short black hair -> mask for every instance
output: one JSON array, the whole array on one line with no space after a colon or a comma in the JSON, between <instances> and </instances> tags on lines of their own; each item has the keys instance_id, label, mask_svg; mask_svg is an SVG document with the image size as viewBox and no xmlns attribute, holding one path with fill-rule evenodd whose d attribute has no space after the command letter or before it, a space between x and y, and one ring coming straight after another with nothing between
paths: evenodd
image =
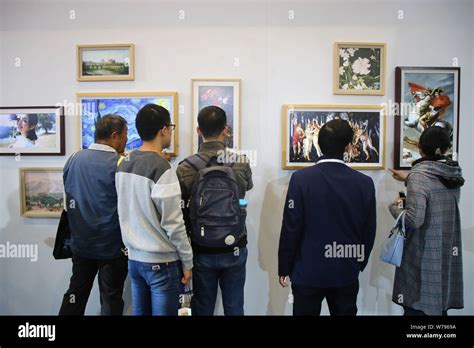
<instances>
[{"instance_id":1,"label":"short black hair","mask_svg":"<svg viewBox=\"0 0 474 348\"><path fill-rule=\"evenodd\" d=\"M171 121L169 111L165 108L161 106L154 104L147 104L140 109L137 115L136 120L136 127L139 135L143 141L151 141L156 138L159 131L166 126L170 125Z\"/></svg>"},{"instance_id":2,"label":"short black hair","mask_svg":"<svg viewBox=\"0 0 474 348\"><path fill-rule=\"evenodd\" d=\"M319 133L318 143L321 150L324 155L336 157L342 157L345 151L345 147L352 142L353 138L353 130L347 121L340 119L334 119L324 124Z\"/></svg>"},{"instance_id":3,"label":"short black hair","mask_svg":"<svg viewBox=\"0 0 474 348\"><path fill-rule=\"evenodd\" d=\"M127 121L122 117L118 115L114 114L109 114L102 117L96 121L95 126L95 132L94 136L96 141L101 140L106 140L110 138L114 132L116 132L121 135L127 125Z\"/></svg>"},{"instance_id":4,"label":"short black hair","mask_svg":"<svg viewBox=\"0 0 474 348\"><path fill-rule=\"evenodd\" d=\"M200 111L198 115L198 125L201 132L205 139L206 138L216 137L225 129L227 122L227 117L225 111L221 108L217 106L207 106Z\"/></svg>"},{"instance_id":5,"label":"short black hair","mask_svg":"<svg viewBox=\"0 0 474 348\"><path fill-rule=\"evenodd\" d=\"M424 130L421 135L419 140L419 144L424 156L429 157L434 157L444 155L451 145L451 139L449 131L445 128L437 126L433 126Z\"/></svg>"}]
</instances>

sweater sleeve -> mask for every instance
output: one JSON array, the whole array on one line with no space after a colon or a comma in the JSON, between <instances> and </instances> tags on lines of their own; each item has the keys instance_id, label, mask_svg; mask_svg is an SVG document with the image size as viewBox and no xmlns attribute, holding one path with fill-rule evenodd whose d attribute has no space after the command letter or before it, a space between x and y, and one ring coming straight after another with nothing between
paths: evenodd
<instances>
[{"instance_id":1,"label":"sweater sleeve","mask_svg":"<svg viewBox=\"0 0 474 348\"><path fill-rule=\"evenodd\" d=\"M300 190L294 175L293 175L290 181L284 209L283 219L279 245L278 257L279 265L278 272L279 276L286 276L290 275L294 264L295 258L299 245L304 226L304 205Z\"/></svg>"},{"instance_id":2,"label":"sweater sleeve","mask_svg":"<svg viewBox=\"0 0 474 348\"><path fill-rule=\"evenodd\" d=\"M183 264L183 269L188 270L193 268L193 256L191 246L188 239L182 213L181 189L176 174L172 169L168 169L155 184L152 191L151 197L161 217L161 226L165 231L170 241L175 247Z\"/></svg>"},{"instance_id":3,"label":"sweater sleeve","mask_svg":"<svg viewBox=\"0 0 474 348\"><path fill-rule=\"evenodd\" d=\"M405 210L406 210L405 217L405 225L407 229L414 230L418 229L424 224L427 204L428 200L428 191L423 183L423 176L417 173L409 174L407 185L407 192ZM396 203L392 203L389 207L390 212L395 219L396 219L403 210Z\"/></svg>"}]
</instances>

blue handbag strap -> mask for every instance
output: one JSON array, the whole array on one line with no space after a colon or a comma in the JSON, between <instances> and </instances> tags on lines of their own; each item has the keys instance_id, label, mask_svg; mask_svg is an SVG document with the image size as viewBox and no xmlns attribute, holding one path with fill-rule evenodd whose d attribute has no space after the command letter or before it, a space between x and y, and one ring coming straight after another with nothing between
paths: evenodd
<instances>
[{"instance_id":1,"label":"blue handbag strap","mask_svg":"<svg viewBox=\"0 0 474 348\"><path fill-rule=\"evenodd\" d=\"M399 233L405 237L406 237L406 227L405 222L406 210L403 210L400 214L398 218L395 226L399 226L397 225L400 224L401 230L399 228Z\"/></svg>"},{"instance_id":2,"label":"blue handbag strap","mask_svg":"<svg viewBox=\"0 0 474 348\"><path fill-rule=\"evenodd\" d=\"M399 215L396 220L394 225L392 229L389 238L394 232L394 230L396 230L402 235L405 237L406 237L406 229L405 220L406 210L403 210Z\"/></svg>"}]
</instances>

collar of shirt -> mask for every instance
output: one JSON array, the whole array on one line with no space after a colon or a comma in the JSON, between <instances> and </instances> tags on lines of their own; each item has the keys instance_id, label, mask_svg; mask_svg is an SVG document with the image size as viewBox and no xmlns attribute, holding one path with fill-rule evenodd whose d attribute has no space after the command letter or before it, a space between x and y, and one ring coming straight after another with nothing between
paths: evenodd
<instances>
[{"instance_id":1,"label":"collar of shirt","mask_svg":"<svg viewBox=\"0 0 474 348\"><path fill-rule=\"evenodd\" d=\"M217 141L211 141L203 143L199 146L199 151L197 152L209 152L216 153L221 150L226 150L225 145L223 142Z\"/></svg>"},{"instance_id":2,"label":"collar of shirt","mask_svg":"<svg viewBox=\"0 0 474 348\"><path fill-rule=\"evenodd\" d=\"M117 153L117 151L112 147L108 145L104 144L103 144L94 143L89 146L90 151L91 150L104 151L108 152L112 152Z\"/></svg>"},{"instance_id":3,"label":"collar of shirt","mask_svg":"<svg viewBox=\"0 0 474 348\"><path fill-rule=\"evenodd\" d=\"M342 164L347 165L347 163L343 161L343 159L342 158L326 156L322 156L317 160L316 164L327 163L338 163Z\"/></svg>"}]
</instances>

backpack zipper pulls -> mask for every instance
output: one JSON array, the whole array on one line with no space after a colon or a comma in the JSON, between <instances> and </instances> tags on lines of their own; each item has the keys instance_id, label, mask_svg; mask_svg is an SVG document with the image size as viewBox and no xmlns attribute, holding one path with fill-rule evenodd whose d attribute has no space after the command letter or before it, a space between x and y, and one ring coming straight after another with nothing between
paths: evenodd
<instances>
[{"instance_id":1,"label":"backpack zipper pulls","mask_svg":"<svg viewBox=\"0 0 474 348\"><path fill-rule=\"evenodd\" d=\"M201 226L201 236L204 237L204 226Z\"/></svg>"},{"instance_id":2,"label":"backpack zipper pulls","mask_svg":"<svg viewBox=\"0 0 474 348\"><path fill-rule=\"evenodd\" d=\"M199 206L202 206L203 200L203 194L201 194L200 197Z\"/></svg>"}]
</instances>

